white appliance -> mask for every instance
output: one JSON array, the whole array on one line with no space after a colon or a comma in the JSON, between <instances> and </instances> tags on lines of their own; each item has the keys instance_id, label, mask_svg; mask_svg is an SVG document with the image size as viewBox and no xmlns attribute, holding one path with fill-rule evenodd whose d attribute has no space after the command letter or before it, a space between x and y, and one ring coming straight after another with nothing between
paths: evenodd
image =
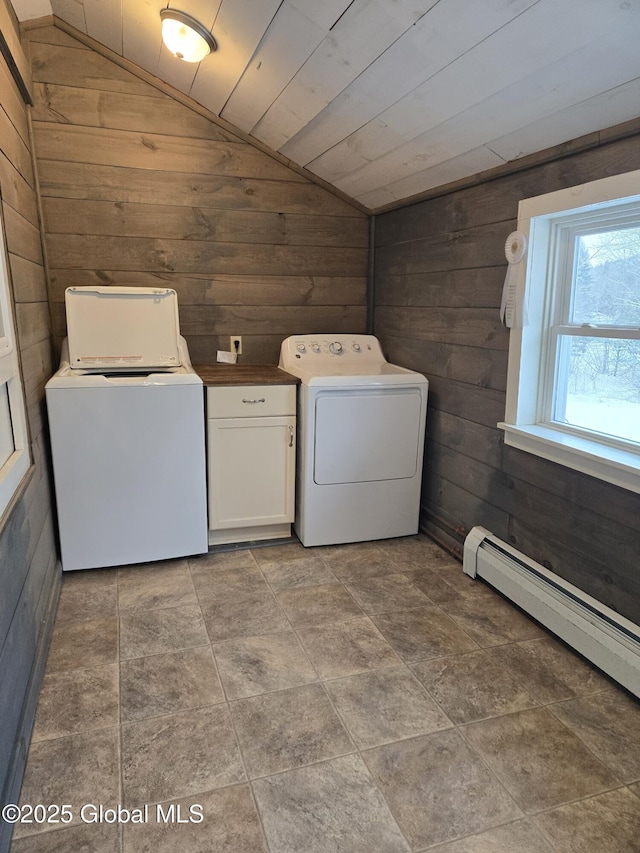
<instances>
[{"instance_id":1,"label":"white appliance","mask_svg":"<svg viewBox=\"0 0 640 853\"><path fill-rule=\"evenodd\" d=\"M207 551L205 429L203 383L191 366L186 343L179 333L176 291L168 289L115 287L95 288L68 288L65 295L68 337L63 344L60 367L46 386L58 520L63 571L163 560Z\"/></svg>"},{"instance_id":2,"label":"white appliance","mask_svg":"<svg viewBox=\"0 0 640 853\"><path fill-rule=\"evenodd\" d=\"M418 532L419 506L423 458L428 382L424 376L386 361L376 337L367 335L301 335L287 338L282 344L279 366L300 379L298 414L298 466L296 488L296 533L305 546L334 544L412 535Z\"/></svg>"},{"instance_id":3,"label":"white appliance","mask_svg":"<svg viewBox=\"0 0 640 853\"><path fill-rule=\"evenodd\" d=\"M480 526L475 526L467 535L464 545L463 571L472 578L480 576L640 699L640 627L528 557Z\"/></svg>"}]
</instances>

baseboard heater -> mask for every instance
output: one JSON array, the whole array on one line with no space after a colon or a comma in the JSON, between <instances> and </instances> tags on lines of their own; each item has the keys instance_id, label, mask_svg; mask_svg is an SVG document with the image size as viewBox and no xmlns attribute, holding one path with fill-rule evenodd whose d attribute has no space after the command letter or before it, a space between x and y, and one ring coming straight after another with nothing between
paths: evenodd
<instances>
[{"instance_id":1,"label":"baseboard heater","mask_svg":"<svg viewBox=\"0 0 640 853\"><path fill-rule=\"evenodd\" d=\"M469 576L482 578L636 696L640 698L640 628L636 625L521 553L481 527L474 527L466 537L464 547L463 570Z\"/></svg>"}]
</instances>

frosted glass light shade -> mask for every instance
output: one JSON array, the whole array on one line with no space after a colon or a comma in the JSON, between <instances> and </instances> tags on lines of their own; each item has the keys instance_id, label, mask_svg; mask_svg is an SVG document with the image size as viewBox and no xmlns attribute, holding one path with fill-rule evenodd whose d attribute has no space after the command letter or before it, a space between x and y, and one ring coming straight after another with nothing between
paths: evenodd
<instances>
[{"instance_id":1,"label":"frosted glass light shade","mask_svg":"<svg viewBox=\"0 0 640 853\"><path fill-rule=\"evenodd\" d=\"M160 13L162 21L162 38L166 46L173 55L187 62L199 62L218 46L210 32L195 19L183 12L172 9L163 9Z\"/></svg>"}]
</instances>

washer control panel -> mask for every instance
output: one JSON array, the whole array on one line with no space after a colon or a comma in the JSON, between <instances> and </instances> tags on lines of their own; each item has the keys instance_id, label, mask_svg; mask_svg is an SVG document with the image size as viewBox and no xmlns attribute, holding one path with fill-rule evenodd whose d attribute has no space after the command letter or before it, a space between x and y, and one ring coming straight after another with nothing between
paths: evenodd
<instances>
[{"instance_id":1,"label":"washer control panel","mask_svg":"<svg viewBox=\"0 0 640 853\"><path fill-rule=\"evenodd\" d=\"M346 363L361 364L365 362L373 362L378 363L385 360L378 341L376 337L369 335L310 335L292 336L283 341L281 351L281 365L307 363L316 367L325 362L342 361Z\"/></svg>"}]
</instances>

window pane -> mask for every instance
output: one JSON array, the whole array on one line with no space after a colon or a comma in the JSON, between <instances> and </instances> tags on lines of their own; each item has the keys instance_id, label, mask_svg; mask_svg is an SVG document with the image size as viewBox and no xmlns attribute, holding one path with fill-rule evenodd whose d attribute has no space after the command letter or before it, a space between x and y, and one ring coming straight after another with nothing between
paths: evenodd
<instances>
[{"instance_id":1,"label":"window pane","mask_svg":"<svg viewBox=\"0 0 640 853\"><path fill-rule=\"evenodd\" d=\"M640 326L640 226L621 229L576 237L575 256L575 279L570 322L633 326Z\"/></svg>"},{"instance_id":2,"label":"window pane","mask_svg":"<svg viewBox=\"0 0 640 853\"><path fill-rule=\"evenodd\" d=\"M0 470L15 449L13 435L7 387L5 382L0 388Z\"/></svg>"},{"instance_id":3,"label":"window pane","mask_svg":"<svg viewBox=\"0 0 640 853\"><path fill-rule=\"evenodd\" d=\"M568 336L560 336L554 420L619 438L640 443L640 340Z\"/></svg>"}]
</instances>

